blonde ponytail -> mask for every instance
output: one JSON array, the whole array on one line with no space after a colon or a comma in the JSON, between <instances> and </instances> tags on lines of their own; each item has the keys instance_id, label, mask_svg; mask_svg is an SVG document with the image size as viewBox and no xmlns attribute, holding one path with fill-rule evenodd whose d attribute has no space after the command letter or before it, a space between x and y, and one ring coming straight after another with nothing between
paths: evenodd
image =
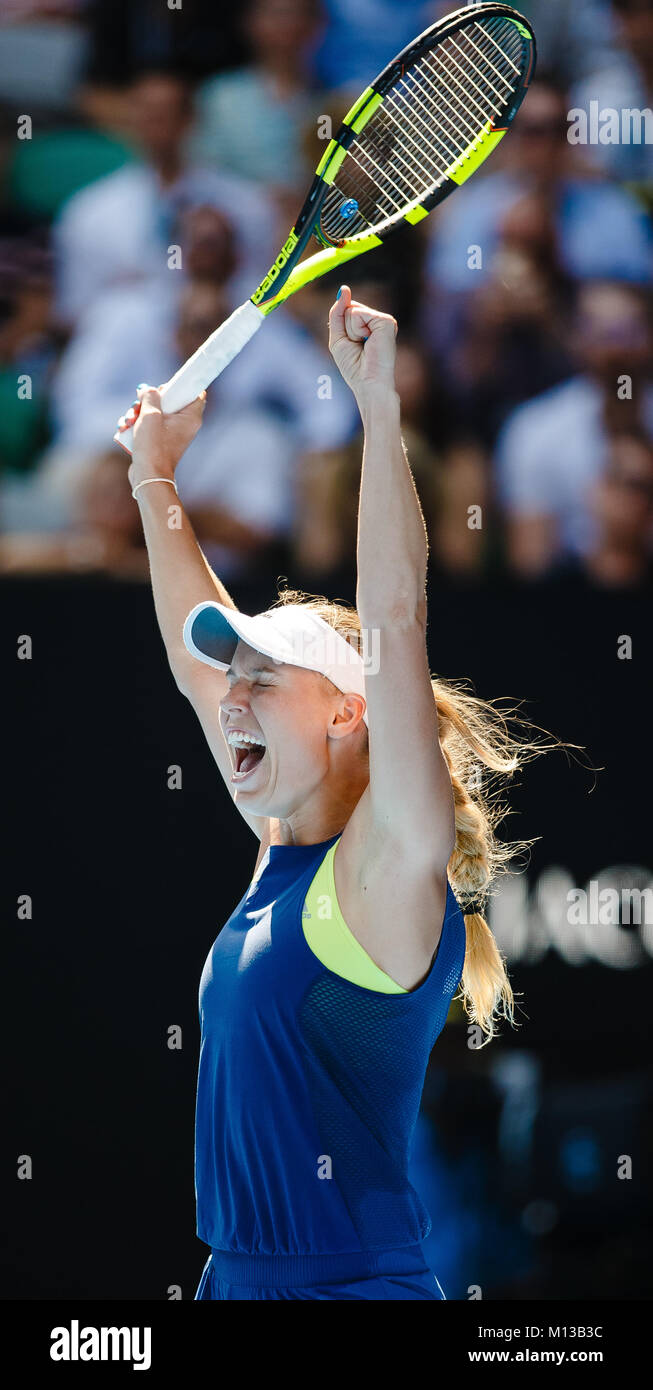
<instances>
[{"instance_id":1,"label":"blonde ponytail","mask_svg":"<svg viewBox=\"0 0 653 1390\"><path fill-rule=\"evenodd\" d=\"M481 908L466 909L465 899L470 892L476 901L483 897L491 879L490 860L492 850L488 822L481 809L471 798L454 769L448 748L443 744L443 753L449 766L455 806L456 844L448 866L450 879L460 899L465 919L467 944L460 996L471 1023L478 1024L489 1040L496 1035L495 1018L502 1013L514 1025L514 997L503 958Z\"/></svg>"},{"instance_id":2,"label":"blonde ponytail","mask_svg":"<svg viewBox=\"0 0 653 1390\"><path fill-rule=\"evenodd\" d=\"M511 810L502 797L502 785L532 759L555 748L579 748L559 740L537 740L511 732L510 725L531 732L538 727L518 715L516 706L499 707L504 702L480 700L465 688L468 682L434 678L431 682L438 711L440 744L450 772L455 808L456 843L448 865L448 877L465 916L467 946L460 994L467 1016L486 1036L484 1045L497 1035L496 1023L502 1015L514 1026L515 1001L504 958L478 902L488 898L491 886L499 874L513 872L512 863L531 848L538 838L508 842L498 840L495 830Z\"/></svg>"},{"instance_id":3,"label":"blonde ponytail","mask_svg":"<svg viewBox=\"0 0 653 1390\"><path fill-rule=\"evenodd\" d=\"M484 1045L496 1036L496 1021L505 1016L514 1027L514 997L504 960L483 911L477 909L488 898L491 886L499 874L513 872L512 863L539 839L502 842L496 836L497 828L511 810L502 798L502 785L533 758L555 749L578 749L582 746L563 742L517 714L517 706L500 707L503 701L485 701L468 692L469 682L439 678L430 679L438 714L440 746L449 769L454 799L456 840L447 868L449 881L464 913L467 943L460 997L470 1022L477 1024L486 1036ZM360 650L361 626L356 610L346 604L288 589L281 592L276 606L302 602ZM547 734L544 741L518 735L517 729Z\"/></svg>"}]
</instances>

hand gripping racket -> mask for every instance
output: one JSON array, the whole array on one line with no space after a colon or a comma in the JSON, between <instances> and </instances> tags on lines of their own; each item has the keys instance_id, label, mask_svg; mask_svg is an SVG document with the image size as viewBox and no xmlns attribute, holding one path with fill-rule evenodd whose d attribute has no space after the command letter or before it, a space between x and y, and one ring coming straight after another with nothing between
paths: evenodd
<instances>
[{"instance_id":1,"label":"hand gripping racket","mask_svg":"<svg viewBox=\"0 0 653 1390\"><path fill-rule=\"evenodd\" d=\"M278 305L311 281L384 242L399 225L418 223L478 169L508 130L525 95L535 69L536 51L534 34L529 22L508 4L479 3L465 6L433 25L406 47L359 97L325 151L296 222L269 271L249 300L235 310L168 382L160 395L163 411L170 414L188 404L220 374ZM323 249L299 263L312 235ZM131 429L113 436L131 454Z\"/></svg>"}]
</instances>

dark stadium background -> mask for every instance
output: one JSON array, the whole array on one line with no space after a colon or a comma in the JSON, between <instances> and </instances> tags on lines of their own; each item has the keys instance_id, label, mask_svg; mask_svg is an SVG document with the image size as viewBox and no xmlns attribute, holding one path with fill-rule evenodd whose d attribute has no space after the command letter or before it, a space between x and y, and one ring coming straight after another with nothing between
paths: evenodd
<instances>
[{"instance_id":1,"label":"dark stadium background","mask_svg":"<svg viewBox=\"0 0 653 1390\"><path fill-rule=\"evenodd\" d=\"M253 835L230 810L193 712L172 681L154 620L151 598L144 586L59 579L4 584L3 649L10 653L19 634L32 634L33 659L11 664L4 758L12 797L5 843L4 1026L12 1061L5 1190L10 1192L3 1295L12 1298L164 1298L171 1284L191 1298L205 1250L194 1236L193 1113L198 1044L197 993L199 974L218 926L244 892L257 851ZM433 1054L425 1095L425 1111L445 1174L466 1173L443 1238L431 1237L450 1298L465 1298L468 1285L482 1283L485 1298L638 1298L648 1289L647 1189L651 1155L650 956L637 968L619 971L597 963L573 967L550 949L536 966L512 968L514 989L521 992L521 1026L479 1052L468 1048L464 1021L452 1019ZM468 674L481 692L522 696L530 718L559 736L585 745L598 774L553 752L522 774L505 833L514 838L542 837L531 853L530 880L549 864L562 864L580 886L608 865L649 863L649 790L653 774L647 681L650 616L648 602L587 595L561 606L550 593L501 584L478 591L448 586L431 590L430 649L432 670ZM529 1152L522 1162L499 1144L502 1098L492 1072L499 1060L525 1054L542 1068ZM245 611L261 611L270 594L244 587L233 596ZM570 1161L568 1147L580 1130L593 1145L594 1160ZM615 637L627 630L633 637L634 661L615 662ZM16 1183L14 1151L33 1155L33 1179ZM450 1237L456 1211L471 1233L462 1254ZM27 891L33 898L33 920L17 922L15 899ZM167 1049L167 1029L178 1023L184 1032L181 1052ZM617 1180L617 1157L632 1155L633 1180ZM167 768L182 767L182 790L167 790ZM538 1235L524 1229L525 1221L554 1225Z\"/></svg>"}]
</instances>

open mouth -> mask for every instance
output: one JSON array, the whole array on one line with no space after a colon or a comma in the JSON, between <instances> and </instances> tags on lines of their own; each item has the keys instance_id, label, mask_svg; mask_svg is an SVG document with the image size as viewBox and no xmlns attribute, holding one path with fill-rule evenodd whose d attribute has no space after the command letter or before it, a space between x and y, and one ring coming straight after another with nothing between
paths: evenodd
<instances>
[{"instance_id":1,"label":"open mouth","mask_svg":"<svg viewBox=\"0 0 653 1390\"><path fill-rule=\"evenodd\" d=\"M228 740L234 761L234 771L232 779L240 781L249 775L262 760L265 755L266 749L265 745L249 735L236 731L228 735Z\"/></svg>"},{"instance_id":2,"label":"open mouth","mask_svg":"<svg viewBox=\"0 0 653 1390\"><path fill-rule=\"evenodd\" d=\"M236 762L235 773L245 775L251 771L261 761L265 754L265 747L262 745L255 745L248 748L237 747L236 752Z\"/></svg>"}]
</instances>

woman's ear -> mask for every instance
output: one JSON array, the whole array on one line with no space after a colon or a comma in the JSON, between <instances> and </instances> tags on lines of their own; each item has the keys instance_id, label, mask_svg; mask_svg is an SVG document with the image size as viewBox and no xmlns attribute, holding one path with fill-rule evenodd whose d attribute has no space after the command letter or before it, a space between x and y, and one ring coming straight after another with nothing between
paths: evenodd
<instances>
[{"instance_id":1,"label":"woman's ear","mask_svg":"<svg viewBox=\"0 0 653 1390\"><path fill-rule=\"evenodd\" d=\"M348 693L343 697L340 709L334 712L334 718L329 731L330 736L338 738L347 736L362 723L366 705L364 698L356 693Z\"/></svg>"}]
</instances>

